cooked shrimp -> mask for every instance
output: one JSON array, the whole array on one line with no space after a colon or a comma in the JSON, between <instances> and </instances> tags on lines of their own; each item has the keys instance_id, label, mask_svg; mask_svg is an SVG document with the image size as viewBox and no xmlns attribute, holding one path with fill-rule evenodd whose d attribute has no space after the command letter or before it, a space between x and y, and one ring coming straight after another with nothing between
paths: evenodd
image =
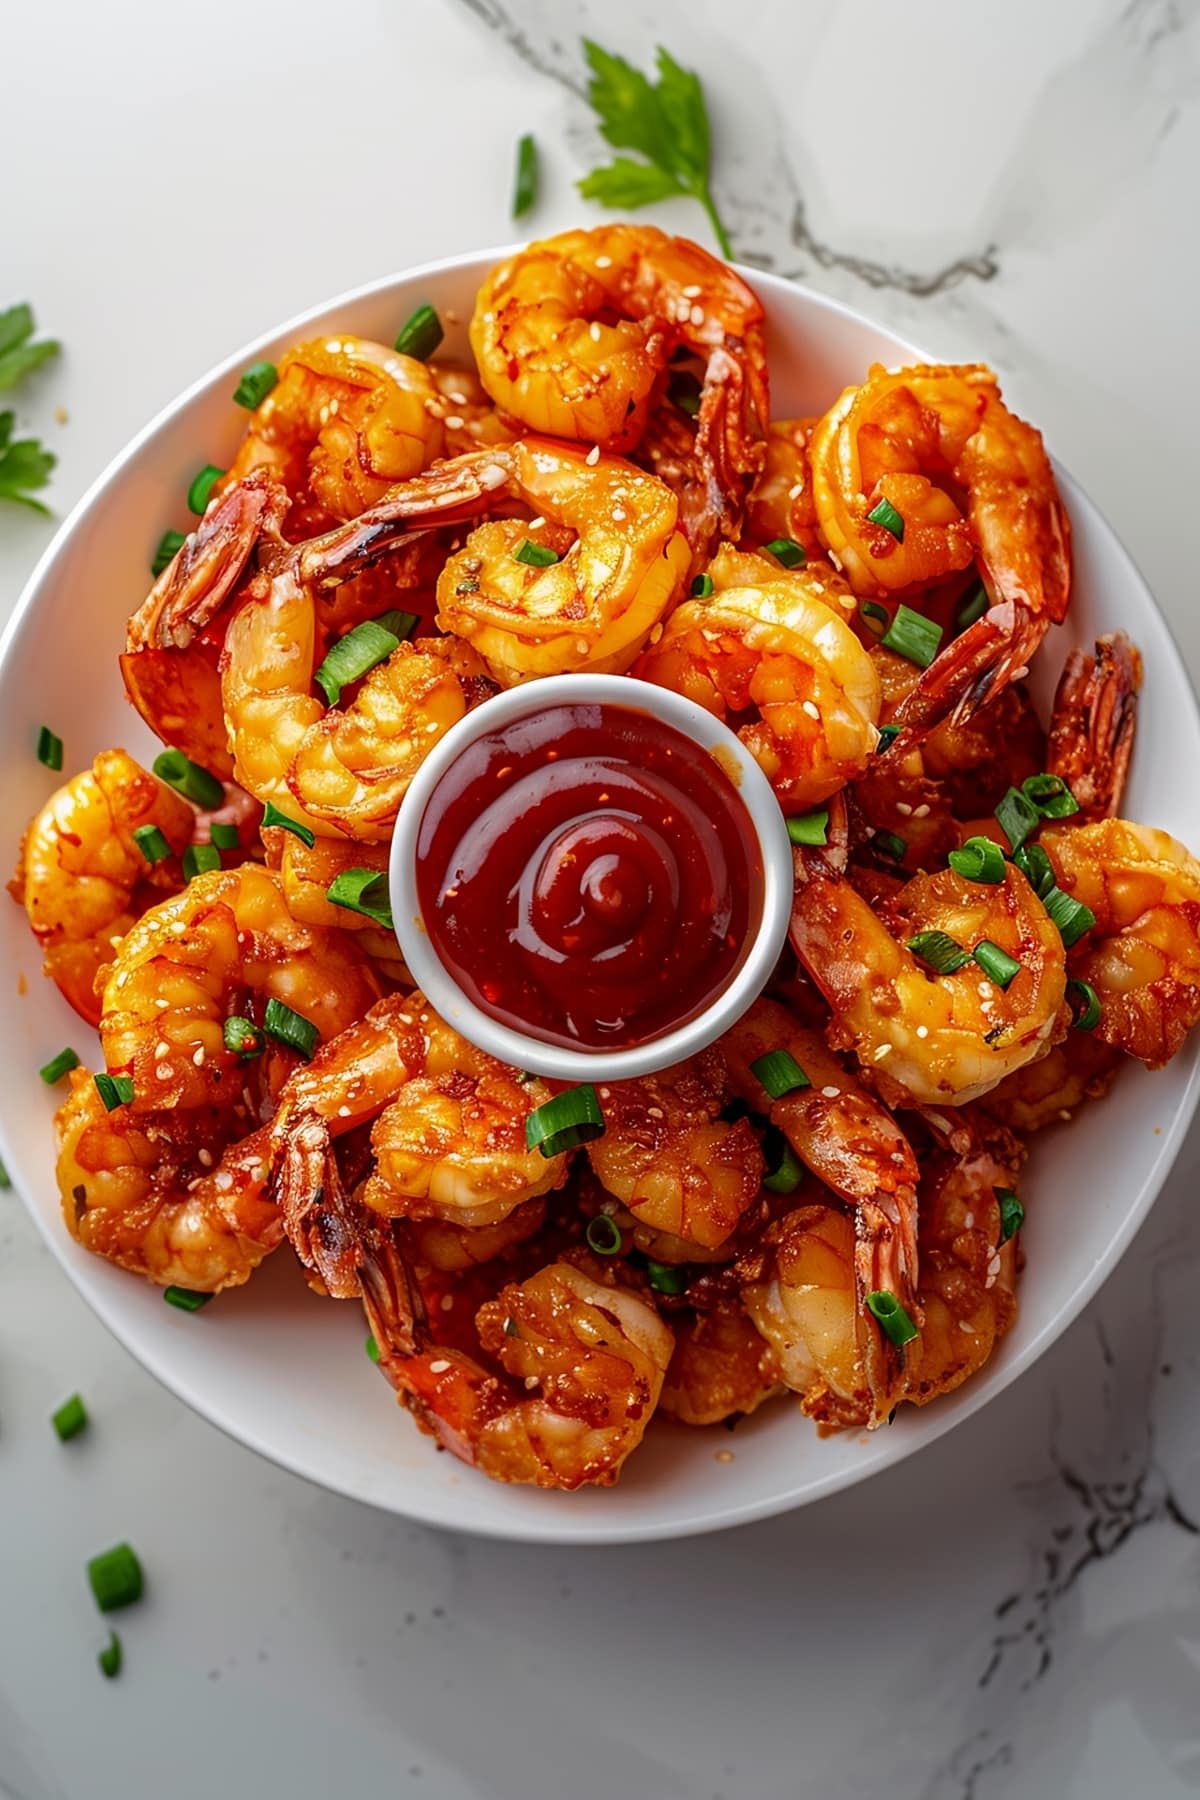
<instances>
[{"instance_id":1,"label":"cooked shrimp","mask_svg":"<svg viewBox=\"0 0 1200 1800\"><path fill-rule=\"evenodd\" d=\"M362 1016L380 993L378 981L351 936L296 922L286 908L278 876L249 862L238 869L202 873L182 893L151 908L129 931L104 975L100 1035L107 1068L133 1077L133 1112L232 1104L241 1089L239 1056L225 1047L224 1026L230 1016L250 1017L257 1024L267 1000L274 998L313 1023L322 1039L331 1038Z\"/></svg>"},{"instance_id":2,"label":"cooked shrimp","mask_svg":"<svg viewBox=\"0 0 1200 1800\"><path fill-rule=\"evenodd\" d=\"M845 620L847 598L844 585L829 565L813 564L788 572L762 558L722 549L711 564L712 595L686 600L672 613L659 640L635 663L633 675L684 694L723 720L757 714L736 728L787 810L811 808L864 770L877 744L881 688L870 658Z\"/></svg>"},{"instance_id":3,"label":"cooked shrimp","mask_svg":"<svg viewBox=\"0 0 1200 1800\"><path fill-rule=\"evenodd\" d=\"M775 541L788 538L800 544L810 560L825 560L826 551L819 534L809 455L809 447L816 419L773 420L767 434L764 464L749 493L742 546L755 550Z\"/></svg>"},{"instance_id":4,"label":"cooked shrimp","mask_svg":"<svg viewBox=\"0 0 1200 1800\"><path fill-rule=\"evenodd\" d=\"M1093 985L1103 1008L1095 1036L1156 1069L1175 1055L1200 1017L1200 862L1165 831L1115 818L1103 818L1087 824L1044 827L1039 840L1050 857L1059 887L1091 910L1097 922L1070 953L1070 974Z\"/></svg>"},{"instance_id":5,"label":"cooked shrimp","mask_svg":"<svg viewBox=\"0 0 1200 1800\"><path fill-rule=\"evenodd\" d=\"M135 1114L126 1106L107 1112L90 1074L83 1067L71 1072L71 1093L56 1115L57 1177L67 1229L85 1248L155 1283L211 1292L244 1283L264 1257L282 1241L282 1220L266 1191L267 1137L265 1128L254 1129L244 1109L221 1111L203 1107L187 1112Z\"/></svg>"},{"instance_id":6,"label":"cooked shrimp","mask_svg":"<svg viewBox=\"0 0 1200 1800\"><path fill-rule=\"evenodd\" d=\"M431 362L426 366L445 403L445 416L442 422L446 456L455 457L473 450L511 443L516 435L502 419L474 368Z\"/></svg>"},{"instance_id":7,"label":"cooked shrimp","mask_svg":"<svg viewBox=\"0 0 1200 1800\"><path fill-rule=\"evenodd\" d=\"M642 1223L711 1249L725 1243L757 1196L765 1165L755 1134L745 1118L729 1123L719 1116L732 1091L721 1059L710 1051L689 1061L638 1079L610 1084L601 1096L605 1120L605 1134L587 1145L586 1154L598 1181Z\"/></svg>"},{"instance_id":8,"label":"cooked shrimp","mask_svg":"<svg viewBox=\"0 0 1200 1800\"><path fill-rule=\"evenodd\" d=\"M1142 680L1141 655L1122 631L1097 639L1093 656L1077 648L1067 659L1055 696L1045 768L1065 781L1080 808L1084 821L1115 816L1122 797L1133 747L1138 696Z\"/></svg>"},{"instance_id":9,"label":"cooked shrimp","mask_svg":"<svg viewBox=\"0 0 1200 1800\"><path fill-rule=\"evenodd\" d=\"M838 870L836 858L826 852L796 851L797 885L789 936L796 953L834 1012L831 1042L853 1050L861 1063L920 1101L960 1105L988 1091L1012 1071L1044 1054L1064 1027L1065 957L1061 937L1027 880L1011 866L997 885L968 881L949 868L911 878L877 914ZM1002 990L973 959L952 973L934 974L907 946L918 933L943 932L967 953L988 940L1021 965L1008 988Z\"/></svg>"},{"instance_id":10,"label":"cooked shrimp","mask_svg":"<svg viewBox=\"0 0 1200 1800\"><path fill-rule=\"evenodd\" d=\"M59 788L32 821L22 843L17 872L9 886L14 898L26 908L30 925L44 951L44 968L74 1009L93 1026L101 1018L95 980L101 968L112 960L115 947L150 901L184 885L178 858L192 840L197 818L191 806L121 750L101 751L91 767ZM173 854L151 864L132 835L143 827L158 827Z\"/></svg>"},{"instance_id":11,"label":"cooked shrimp","mask_svg":"<svg viewBox=\"0 0 1200 1800\"><path fill-rule=\"evenodd\" d=\"M1109 1091L1124 1059L1121 1052L1097 1038L1095 1032L1071 1030L1065 1039L1041 1058L1008 1076L979 1103L982 1109L1016 1132L1029 1133L1055 1123L1068 1121L1086 1100L1102 1098Z\"/></svg>"},{"instance_id":12,"label":"cooked shrimp","mask_svg":"<svg viewBox=\"0 0 1200 1800\"><path fill-rule=\"evenodd\" d=\"M706 360L695 441L695 476L708 498L710 516L704 532L737 537L746 487L761 467L769 403L761 303L739 275L695 244L652 227L617 224L567 232L527 246L493 270L479 290L469 334L483 384L502 411L534 431L622 453L638 445L676 349L687 349Z\"/></svg>"},{"instance_id":13,"label":"cooked shrimp","mask_svg":"<svg viewBox=\"0 0 1200 1800\"><path fill-rule=\"evenodd\" d=\"M666 1375L659 1404L662 1412L688 1425L706 1426L755 1411L763 1402L780 1392L782 1384L773 1351L755 1326L737 1295L719 1299L709 1310L672 1314L670 1322L676 1345Z\"/></svg>"}]
</instances>

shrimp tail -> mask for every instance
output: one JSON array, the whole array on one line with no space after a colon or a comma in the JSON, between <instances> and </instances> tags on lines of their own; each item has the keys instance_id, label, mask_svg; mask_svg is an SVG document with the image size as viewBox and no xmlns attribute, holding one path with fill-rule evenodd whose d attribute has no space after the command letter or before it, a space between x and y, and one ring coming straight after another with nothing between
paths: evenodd
<instances>
[{"instance_id":1,"label":"shrimp tail","mask_svg":"<svg viewBox=\"0 0 1200 1800\"><path fill-rule=\"evenodd\" d=\"M896 709L893 721L903 727L889 754L901 757L927 732L947 719L954 725L963 725L1012 681L1022 679L1048 628L1049 618L1037 615L1019 601L1003 600L991 606L985 614L940 652Z\"/></svg>"},{"instance_id":2,"label":"shrimp tail","mask_svg":"<svg viewBox=\"0 0 1200 1800\"><path fill-rule=\"evenodd\" d=\"M303 1267L320 1282L322 1289L333 1298L346 1299L360 1296L364 1234L343 1183L326 1122L314 1114L291 1116L285 1110L274 1126L271 1189L279 1207L287 1237Z\"/></svg>"},{"instance_id":3,"label":"shrimp tail","mask_svg":"<svg viewBox=\"0 0 1200 1800\"><path fill-rule=\"evenodd\" d=\"M1138 698L1142 680L1142 661L1137 649L1123 631L1097 639L1093 656L1078 647L1068 656L1055 696L1048 741L1047 770L1065 781L1078 804L1084 821L1115 817L1122 799L1134 743Z\"/></svg>"},{"instance_id":4,"label":"shrimp tail","mask_svg":"<svg viewBox=\"0 0 1200 1800\"><path fill-rule=\"evenodd\" d=\"M688 532L693 548L712 550L721 538L736 542L741 534L748 490L765 463L768 403L761 360L753 355L737 356L721 345L712 351L707 360L695 441L696 457L703 486L704 504L698 521L705 535L699 540Z\"/></svg>"}]
</instances>

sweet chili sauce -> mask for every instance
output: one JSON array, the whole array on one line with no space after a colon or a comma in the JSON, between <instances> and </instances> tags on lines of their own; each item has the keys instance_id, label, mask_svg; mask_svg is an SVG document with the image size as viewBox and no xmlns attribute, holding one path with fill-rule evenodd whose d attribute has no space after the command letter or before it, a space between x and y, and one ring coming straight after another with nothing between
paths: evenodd
<instances>
[{"instance_id":1,"label":"sweet chili sauce","mask_svg":"<svg viewBox=\"0 0 1200 1800\"><path fill-rule=\"evenodd\" d=\"M544 1041L574 1048L625 1048L662 1035L703 1012L734 977L758 925L763 903L763 861L750 817L732 780L713 755L673 728L635 707L580 702L539 708L475 740L441 777L426 806L418 835L417 884L424 926L440 959L467 995L496 1020Z\"/></svg>"}]
</instances>

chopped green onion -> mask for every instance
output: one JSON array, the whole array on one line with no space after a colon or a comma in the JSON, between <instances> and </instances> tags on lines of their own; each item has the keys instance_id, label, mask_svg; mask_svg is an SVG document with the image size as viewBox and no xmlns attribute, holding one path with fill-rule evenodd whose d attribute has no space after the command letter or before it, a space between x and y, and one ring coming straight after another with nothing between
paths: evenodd
<instances>
[{"instance_id":1,"label":"chopped green onion","mask_svg":"<svg viewBox=\"0 0 1200 1800\"><path fill-rule=\"evenodd\" d=\"M668 396L675 405L689 417L694 418L698 415L702 402L702 391L700 383L695 374L687 370L673 370L668 379Z\"/></svg>"},{"instance_id":2,"label":"chopped green onion","mask_svg":"<svg viewBox=\"0 0 1200 1800\"><path fill-rule=\"evenodd\" d=\"M878 525L889 532L898 542L903 542L904 534L904 522L902 514L883 496L866 515L868 521Z\"/></svg>"},{"instance_id":3,"label":"chopped green onion","mask_svg":"<svg viewBox=\"0 0 1200 1800\"><path fill-rule=\"evenodd\" d=\"M1066 985L1067 998L1072 1010L1072 1024L1077 1029L1088 1031L1095 1029L1102 1016L1101 1003L1095 989L1086 981L1076 978L1070 978Z\"/></svg>"},{"instance_id":4,"label":"chopped green onion","mask_svg":"<svg viewBox=\"0 0 1200 1800\"><path fill-rule=\"evenodd\" d=\"M2 1162L0 1162L0 1190L7 1190L11 1188L11 1178Z\"/></svg>"},{"instance_id":5,"label":"chopped green onion","mask_svg":"<svg viewBox=\"0 0 1200 1800\"><path fill-rule=\"evenodd\" d=\"M222 783L206 769L190 761L181 750L171 748L159 754L152 765L154 774L198 807L207 810L214 810L224 804L225 796Z\"/></svg>"},{"instance_id":6,"label":"chopped green onion","mask_svg":"<svg viewBox=\"0 0 1200 1800\"><path fill-rule=\"evenodd\" d=\"M516 169L512 206L512 218L519 219L531 210L536 203L538 186L538 155L536 143L532 134L526 133L519 138L517 146Z\"/></svg>"},{"instance_id":7,"label":"chopped green onion","mask_svg":"<svg viewBox=\"0 0 1200 1800\"><path fill-rule=\"evenodd\" d=\"M163 1298L166 1303L180 1310L191 1312L198 1312L216 1296L211 1292L203 1292L172 1285L163 1289Z\"/></svg>"},{"instance_id":8,"label":"chopped green onion","mask_svg":"<svg viewBox=\"0 0 1200 1800\"><path fill-rule=\"evenodd\" d=\"M988 610L989 600L985 585L979 581L957 610L955 617L955 623L959 631L964 631L977 621Z\"/></svg>"},{"instance_id":9,"label":"chopped green onion","mask_svg":"<svg viewBox=\"0 0 1200 1800\"><path fill-rule=\"evenodd\" d=\"M374 622L397 638L398 642L407 640L413 629L419 621L420 615L396 609L390 609L376 616Z\"/></svg>"},{"instance_id":10,"label":"chopped green onion","mask_svg":"<svg viewBox=\"0 0 1200 1800\"><path fill-rule=\"evenodd\" d=\"M143 1571L136 1555L129 1543L120 1543L110 1550L91 1559L87 1565L87 1573L94 1597L101 1611L106 1612L120 1608L135 1602L141 1598L144 1590Z\"/></svg>"},{"instance_id":11,"label":"chopped green onion","mask_svg":"<svg viewBox=\"0 0 1200 1800\"><path fill-rule=\"evenodd\" d=\"M801 566L807 561L806 552L802 545L790 537L783 537L771 541L764 546L765 551L775 557L784 567L789 569Z\"/></svg>"},{"instance_id":12,"label":"chopped green onion","mask_svg":"<svg viewBox=\"0 0 1200 1800\"><path fill-rule=\"evenodd\" d=\"M967 838L961 848L950 852L947 859L950 868L966 879L990 885L1002 883L1005 877L1005 859L1000 847L987 836L979 835Z\"/></svg>"},{"instance_id":13,"label":"chopped green onion","mask_svg":"<svg viewBox=\"0 0 1200 1800\"><path fill-rule=\"evenodd\" d=\"M1071 948L1097 922L1094 913L1085 905L1055 886L1042 899L1048 914L1058 930L1065 948Z\"/></svg>"},{"instance_id":14,"label":"chopped green onion","mask_svg":"<svg viewBox=\"0 0 1200 1800\"><path fill-rule=\"evenodd\" d=\"M544 1158L548 1159L579 1144L593 1140L603 1135L605 1128L604 1115L594 1088L589 1083L562 1092L529 1113L524 1124L527 1149L538 1149Z\"/></svg>"},{"instance_id":15,"label":"chopped green onion","mask_svg":"<svg viewBox=\"0 0 1200 1800\"><path fill-rule=\"evenodd\" d=\"M667 1295L677 1295L685 1292L689 1282L686 1267L663 1264L652 1259L647 1259L646 1272L649 1284L654 1291Z\"/></svg>"},{"instance_id":16,"label":"chopped green onion","mask_svg":"<svg viewBox=\"0 0 1200 1800\"><path fill-rule=\"evenodd\" d=\"M162 536L151 560L151 573L156 579L161 576L174 559L187 540L186 535L176 530L167 530Z\"/></svg>"},{"instance_id":17,"label":"chopped green onion","mask_svg":"<svg viewBox=\"0 0 1200 1800\"><path fill-rule=\"evenodd\" d=\"M148 864L153 865L170 857L171 847L159 827L148 824L135 828L132 835L135 842Z\"/></svg>"},{"instance_id":18,"label":"chopped green onion","mask_svg":"<svg viewBox=\"0 0 1200 1800\"><path fill-rule=\"evenodd\" d=\"M77 1393L69 1397L51 1416L52 1425L60 1440L66 1442L83 1432L89 1423L87 1412L81 1396Z\"/></svg>"},{"instance_id":19,"label":"chopped green onion","mask_svg":"<svg viewBox=\"0 0 1200 1800\"><path fill-rule=\"evenodd\" d=\"M1000 1216L1000 1241L1005 1242L1012 1238L1022 1227L1026 1218L1025 1210L1017 1195L1013 1190L1005 1188L994 1188L993 1193L999 1204Z\"/></svg>"},{"instance_id":20,"label":"chopped green onion","mask_svg":"<svg viewBox=\"0 0 1200 1800\"><path fill-rule=\"evenodd\" d=\"M786 821L787 834L792 844L814 846L827 844L827 830L829 819L829 812L826 807L790 817Z\"/></svg>"},{"instance_id":21,"label":"chopped green onion","mask_svg":"<svg viewBox=\"0 0 1200 1800\"><path fill-rule=\"evenodd\" d=\"M560 559L559 554L549 547L524 538L512 555L516 561L534 567L546 567L558 563Z\"/></svg>"},{"instance_id":22,"label":"chopped green onion","mask_svg":"<svg viewBox=\"0 0 1200 1800\"><path fill-rule=\"evenodd\" d=\"M1044 898L1056 884L1054 871L1048 855L1039 844L1026 844L1013 851L1012 862L1025 876L1039 898Z\"/></svg>"},{"instance_id":23,"label":"chopped green onion","mask_svg":"<svg viewBox=\"0 0 1200 1800\"><path fill-rule=\"evenodd\" d=\"M901 1348L918 1336L918 1331L911 1318L894 1293L887 1290L876 1290L866 1296L866 1305L884 1332L894 1345Z\"/></svg>"},{"instance_id":24,"label":"chopped green onion","mask_svg":"<svg viewBox=\"0 0 1200 1800\"><path fill-rule=\"evenodd\" d=\"M890 616L888 610L876 602L869 600L863 600L860 606L860 610L865 620L882 625L886 629L890 623Z\"/></svg>"},{"instance_id":25,"label":"chopped green onion","mask_svg":"<svg viewBox=\"0 0 1200 1800\"><path fill-rule=\"evenodd\" d=\"M401 329L395 341L395 351L420 361L427 361L443 340L444 332L439 316L430 304L422 304L412 314Z\"/></svg>"},{"instance_id":26,"label":"chopped green onion","mask_svg":"<svg viewBox=\"0 0 1200 1800\"><path fill-rule=\"evenodd\" d=\"M193 478L187 490L187 505L192 512L198 515L205 513L213 488L226 471L214 465L205 465Z\"/></svg>"},{"instance_id":27,"label":"chopped green onion","mask_svg":"<svg viewBox=\"0 0 1200 1800\"><path fill-rule=\"evenodd\" d=\"M190 845L183 851L182 868L185 879L189 882L200 874L221 869L221 853L219 847L212 843Z\"/></svg>"},{"instance_id":28,"label":"chopped green onion","mask_svg":"<svg viewBox=\"0 0 1200 1800\"><path fill-rule=\"evenodd\" d=\"M378 1364L380 1360L380 1349L372 1333L367 1335L364 1346L365 1354L371 1362Z\"/></svg>"},{"instance_id":29,"label":"chopped green onion","mask_svg":"<svg viewBox=\"0 0 1200 1800\"><path fill-rule=\"evenodd\" d=\"M903 861L907 848L906 840L901 836L888 830L877 830L871 842L874 849L896 862Z\"/></svg>"},{"instance_id":30,"label":"chopped green onion","mask_svg":"<svg viewBox=\"0 0 1200 1800\"><path fill-rule=\"evenodd\" d=\"M262 1034L252 1021L242 1016L234 1015L224 1020L223 1039L225 1048L246 1061L262 1054L265 1048Z\"/></svg>"},{"instance_id":31,"label":"chopped green onion","mask_svg":"<svg viewBox=\"0 0 1200 1800\"><path fill-rule=\"evenodd\" d=\"M97 1653L97 1664L106 1678L113 1679L119 1674L122 1666L122 1643L115 1631L110 1631L109 1643Z\"/></svg>"},{"instance_id":32,"label":"chopped green onion","mask_svg":"<svg viewBox=\"0 0 1200 1800\"><path fill-rule=\"evenodd\" d=\"M938 974L953 974L971 960L970 954L959 945L946 933L939 930L929 930L918 934L908 941L909 950Z\"/></svg>"},{"instance_id":33,"label":"chopped green onion","mask_svg":"<svg viewBox=\"0 0 1200 1800\"><path fill-rule=\"evenodd\" d=\"M790 1144L784 1142L777 1167L764 1177L762 1185L773 1193L786 1194L794 1192L798 1187L803 1177L803 1168Z\"/></svg>"},{"instance_id":34,"label":"chopped green onion","mask_svg":"<svg viewBox=\"0 0 1200 1800\"><path fill-rule=\"evenodd\" d=\"M934 660L941 642L943 628L901 603L881 641L882 645L903 657L922 669L927 668Z\"/></svg>"},{"instance_id":35,"label":"chopped green onion","mask_svg":"<svg viewBox=\"0 0 1200 1800\"><path fill-rule=\"evenodd\" d=\"M995 809L995 816L1008 838L1013 852L1019 850L1039 824L1039 815L1037 810L1019 789L1010 787Z\"/></svg>"},{"instance_id":36,"label":"chopped green onion","mask_svg":"<svg viewBox=\"0 0 1200 1800\"><path fill-rule=\"evenodd\" d=\"M214 821L210 825L210 842L219 850L235 850L239 848L240 842L238 827L234 824Z\"/></svg>"},{"instance_id":37,"label":"chopped green onion","mask_svg":"<svg viewBox=\"0 0 1200 1800\"><path fill-rule=\"evenodd\" d=\"M974 960L987 976L1003 989L1007 989L1023 965L990 940L985 939L976 944L973 954Z\"/></svg>"},{"instance_id":38,"label":"chopped green onion","mask_svg":"<svg viewBox=\"0 0 1200 1800\"><path fill-rule=\"evenodd\" d=\"M316 1024L274 997L270 997L265 1007L263 1025L265 1033L298 1053L306 1060L311 1059L319 1038L319 1029Z\"/></svg>"},{"instance_id":39,"label":"chopped green onion","mask_svg":"<svg viewBox=\"0 0 1200 1800\"><path fill-rule=\"evenodd\" d=\"M703 573L693 579L690 590L692 597L701 598L708 598L714 593L714 586L711 574Z\"/></svg>"},{"instance_id":40,"label":"chopped green onion","mask_svg":"<svg viewBox=\"0 0 1200 1800\"><path fill-rule=\"evenodd\" d=\"M1047 773L1041 773L1028 777L1022 784L1022 790L1026 798L1044 818L1057 819L1068 817L1078 813L1080 808L1068 786L1060 777Z\"/></svg>"},{"instance_id":41,"label":"chopped green onion","mask_svg":"<svg viewBox=\"0 0 1200 1800\"><path fill-rule=\"evenodd\" d=\"M393 917L388 898L388 882L386 873L366 868L352 868L339 873L326 891L326 897L331 903L369 918L387 930L394 930Z\"/></svg>"},{"instance_id":42,"label":"chopped green onion","mask_svg":"<svg viewBox=\"0 0 1200 1800\"><path fill-rule=\"evenodd\" d=\"M234 391L233 399L236 404L248 410L255 410L277 386L279 378L276 366L267 359L251 365L245 369Z\"/></svg>"},{"instance_id":43,"label":"chopped green onion","mask_svg":"<svg viewBox=\"0 0 1200 1800\"><path fill-rule=\"evenodd\" d=\"M901 727L897 724L890 723L880 727L875 754L881 754L888 750L899 734Z\"/></svg>"},{"instance_id":44,"label":"chopped green onion","mask_svg":"<svg viewBox=\"0 0 1200 1800\"><path fill-rule=\"evenodd\" d=\"M134 1097L134 1084L131 1076L121 1075L113 1075L107 1072L99 1072L94 1077L94 1083L106 1110L110 1112L121 1106L130 1104Z\"/></svg>"},{"instance_id":45,"label":"chopped green onion","mask_svg":"<svg viewBox=\"0 0 1200 1800\"><path fill-rule=\"evenodd\" d=\"M327 704L331 707L337 706L343 688L365 676L369 671L387 660L399 646L400 638L376 620L367 620L356 626L331 646L313 678L326 695Z\"/></svg>"},{"instance_id":46,"label":"chopped green onion","mask_svg":"<svg viewBox=\"0 0 1200 1800\"><path fill-rule=\"evenodd\" d=\"M618 1254L622 1247L623 1239L619 1228L611 1217L603 1212L591 1219L585 1231L585 1238L590 1248L599 1255L608 1256Z\"/></svg>"},{"instance_id":47,"label":"chopped green onion","mask_svg":"<svg viewBox=\"0 0 1200 1800\"><path fill-rule=\"evenodd\" d=\"M749 1063L750 1071L772 1099L779 1099L792 1092L812 1087L810 1079L790 1052L784 1048L765 1053Z\"/></svg>"},{"instance_id":48,"label":"chopped green onion","mask_svg":"<svg viewBox=\"0 0 1200 1800\"><path fill-rule=\"evenodd\" d=\"M293 819L275 807L273 803L268 802L265 806L261 823L263 828L279 828L291 833L311 849L315 843L315 835L309 827Z\"/></svg>"},{"instance_id":49,"label":"chopped green onion","mask_svg":"<svg viewBox=\"0 0 1200 1800\"><path fill-rule=\"evenodd\" d=\"M79 1066L80 1060L76 1052L70 1048L65 1048L39 1069L41 1080L48 1085L54 1085L66 1074Z\"/></svg>"},{"instance_id":50,"label":"chopped green onion","mask_svg":"<svg viewBox=\"0 0 1200 1800\"><path fill-rule=\"evenodd\" d=\"M63 768L64 748L62 739L44 725L39 728L36 752L38 761L54 772L60 772Z\"/></svg>"}]
</instances>

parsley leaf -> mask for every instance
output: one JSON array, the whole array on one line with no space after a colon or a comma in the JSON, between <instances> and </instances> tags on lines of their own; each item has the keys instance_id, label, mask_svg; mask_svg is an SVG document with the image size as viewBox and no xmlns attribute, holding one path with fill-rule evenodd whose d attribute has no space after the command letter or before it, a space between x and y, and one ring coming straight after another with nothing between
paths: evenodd
<instances>
[{"instance_id":1,"label":"parsley leaf","mask_svg":"<svg viewBox=\"0 0 1200 1800\"><path fill-rule=\"evenodd\" d=\"M0 413L0 500L23 504L42 514L48 514L49 510L42 502L33 498L30 491L46 486L56 458L35 439L10 441L15 419L14 412Z\"/></svg>"},{"instance_id":2,"label":"parsley leaf","mask_svg":"<svg viewBox=\"0 0 1200 1800\"><path fill-rule=\"evenodd\" d=\"M695 197L705 209L724 257L732 258L732 246L713 199L710 186L711 144L709 122L702 86L697 76L679 65L662 46L657 51L658 80L654 84L639 70L589 39L582 40L591 75L587 97L598 118L601 134L614 148L637 151L648 160L643 164L623 156L585 176L577 185L583 196L614 208L634 208L675 195Z\"/></svg>"},{"instance_id":3,"label":"parsley leaf","mask_svg":"<svg viewBox=\"0 0 1200 1800\"><path fill-rule=\"evenodd\" d=\"M32 310L26 303L19 303L0 313L0 390L9 389L60 350L59 341L50 339L33 342L34 320Z\"/></svg>"}]
</instances>

